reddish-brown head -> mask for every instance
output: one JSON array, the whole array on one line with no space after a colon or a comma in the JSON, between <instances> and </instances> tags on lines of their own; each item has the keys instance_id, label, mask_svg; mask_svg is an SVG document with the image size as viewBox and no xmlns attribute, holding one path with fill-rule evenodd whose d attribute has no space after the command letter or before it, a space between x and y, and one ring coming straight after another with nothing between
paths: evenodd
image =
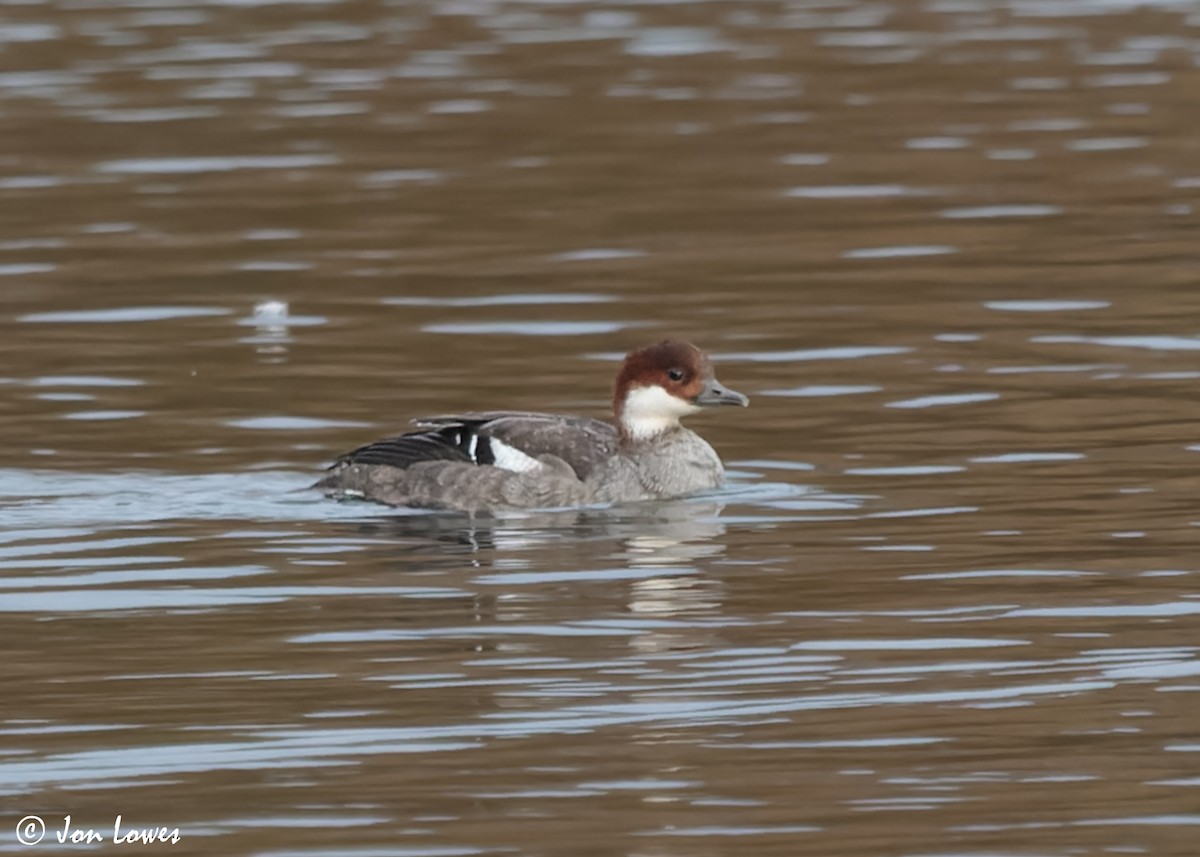
<instances>
[{"instance_id":1,"label":"reddish-brown head","mask_svg":"<svg viewBox=\"0 0 1200 857\"><path fill-rule=\"evenodd\" d=\"M614 390L614 412L623 436L629 439L647 439L677 427L680 418L707 406L724 405L747 406L748 400L744 395L724 388L717 380L708 357L692 344L673 340L664 341L628 353L617 377Z\"/></svg>"}]
</instances>

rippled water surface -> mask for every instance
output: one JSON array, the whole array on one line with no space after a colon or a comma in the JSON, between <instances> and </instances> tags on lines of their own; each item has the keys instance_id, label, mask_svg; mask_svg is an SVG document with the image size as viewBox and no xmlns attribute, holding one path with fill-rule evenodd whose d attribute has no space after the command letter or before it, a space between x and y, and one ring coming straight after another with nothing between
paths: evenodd
<instances>
[{"instance_id":1,"label":"rippled water surface","mask_svg":"<svg viewBox=\"0 0 1200 857\"><path fill-rule=\"evenodd\" d=\"M1184 0L995 0L731 2L220 2L0 2L0 451L0 851L19 851L18 819L43 817L49 854L68 814L73 828L178 827L180 843L137 847L149 853L329 856L527 854L1047 857L1124 854L1194 857L1200 837L1200 602L1197 559L1200 123L1200 6ZM729 464L731 481L719 496L613 509L470 518L327 502L306 489L324 462L419 415L498 407L604 414L615 363L626 350L666 334L696 340L753 406L694 419Z\"/></svg>"}]
</instances>

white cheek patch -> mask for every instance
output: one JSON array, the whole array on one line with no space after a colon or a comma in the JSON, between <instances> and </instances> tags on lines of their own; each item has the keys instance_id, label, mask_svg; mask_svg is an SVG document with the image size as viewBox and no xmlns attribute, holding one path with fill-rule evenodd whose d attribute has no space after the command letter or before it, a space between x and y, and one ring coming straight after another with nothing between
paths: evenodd
<instances>
[{"instance_id":1,"label":"white cheek patch","mask_svg":"<svg viewBox=\"0 0 1200 857\"><path fill-rule=\"evenodd\" d=\"M678 425L680 418L699 411L700 407L669 393L659 385L653 385L634 388L626 394L621 415L621 421L628 434L635 439L643 439L653 437Z\"/></svg>"},{"instance_id":2,"label":"white cheek patch","mask_svg":"<svg viewBox=\"0 0 1200 857\"><path fill-rule=\"evenodd\" d=\"M542 468L541 462L518 449L502 442L493 437L489 439L491 452L494 458L494 466L503 469L515 472L526 472Z\"/></svg>"}]
</instances>

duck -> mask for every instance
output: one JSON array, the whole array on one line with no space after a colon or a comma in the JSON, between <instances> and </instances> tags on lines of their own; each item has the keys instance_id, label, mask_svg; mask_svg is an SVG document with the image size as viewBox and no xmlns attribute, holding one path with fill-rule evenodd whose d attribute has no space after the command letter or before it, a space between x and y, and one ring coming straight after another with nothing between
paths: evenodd
<instances>
[{"instance_id":1,"label":"duck","mask_svg":"<svg viewBox=\"0 0 1200 857\"><path fill-rule=\"evenodd\" d=\"M711 407L748 406L748 397L719 383L708 355L689 342L667 339L632 351L624 357L613 386L613 421L576 416L518 411L488 411L414 419L415 431L370 442L338 457L314 486L335 499L371 501L391 506L466 511L566 508L673 499L718 489L726 475L720 457L708 442L681 424L681 419Z\"/></svg>"}]
</instances>

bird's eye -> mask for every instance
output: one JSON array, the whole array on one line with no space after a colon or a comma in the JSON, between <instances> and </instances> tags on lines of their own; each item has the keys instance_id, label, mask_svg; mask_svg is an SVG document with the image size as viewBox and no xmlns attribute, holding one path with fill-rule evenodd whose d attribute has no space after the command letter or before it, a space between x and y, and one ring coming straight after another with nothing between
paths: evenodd
<instances>
[{"instance_id":1,"label":"bird's eye","mask_svg":"<svg viewBox=\"0 0 1200 857\"><path fill-rule=\"evenodd\" d=\"M682 369L674 368L668 371L668 375L671 380L676 382L681 381L684 377L684 373Z\"/></svg>"}]
</instances>

